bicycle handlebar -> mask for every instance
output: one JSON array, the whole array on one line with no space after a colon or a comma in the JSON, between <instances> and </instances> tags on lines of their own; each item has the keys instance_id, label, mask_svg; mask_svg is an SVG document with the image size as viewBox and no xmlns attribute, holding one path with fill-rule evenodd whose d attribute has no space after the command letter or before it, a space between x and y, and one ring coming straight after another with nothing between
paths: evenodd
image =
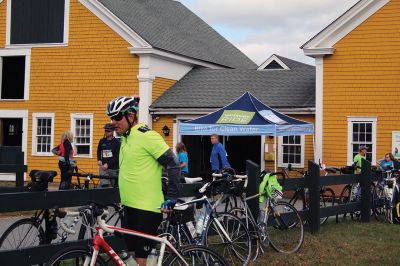
<instances>
[{"instance_id":1,"label":"bicycle handlebar","mask_svg":"<svg viewBox=\"0 0 400 266\"><path fill-rule=\"evenodd\" d=\"M107 179L114 180L118 179L118 176L99 175L94 174L90 173L71 173L70 176L83 177L91 179L93 178L102 179Z\"/></svg>"}]
</instances>

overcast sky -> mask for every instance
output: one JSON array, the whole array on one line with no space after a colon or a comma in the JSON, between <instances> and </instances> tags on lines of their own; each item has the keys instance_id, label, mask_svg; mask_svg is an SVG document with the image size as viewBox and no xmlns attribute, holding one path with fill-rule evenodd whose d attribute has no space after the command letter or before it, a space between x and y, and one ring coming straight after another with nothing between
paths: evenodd
<instances>
[{"instance_id":1,"label":"overcast sky","mask_svg":"<svg viewBox=\"0 0 400 266\"><path fill-rule=\"evenodd\" d=\"M359 0L178 0L181 2L205 21L259 65L264 61L272 54L276 54L310 64L314 64L314 59L304 56L302 51L299 47L338 17Z\"/></svg>"}]
</instances>

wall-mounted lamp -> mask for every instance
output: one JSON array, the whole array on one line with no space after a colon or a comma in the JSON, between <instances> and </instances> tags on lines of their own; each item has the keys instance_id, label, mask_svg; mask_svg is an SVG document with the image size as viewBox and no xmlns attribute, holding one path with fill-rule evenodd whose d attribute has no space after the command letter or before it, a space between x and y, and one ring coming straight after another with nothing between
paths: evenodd
<instances>
[{"instance_id":1,"label":"wall-mounted lamp","mask_svg":"<svg viewBox=\"0 0 400 266\"><path fill-rule=\"evenodd\" d=\"M170 130L166 125L162 128L162 129L164 136L169 136Z\"/></svg>"}]
</instances>

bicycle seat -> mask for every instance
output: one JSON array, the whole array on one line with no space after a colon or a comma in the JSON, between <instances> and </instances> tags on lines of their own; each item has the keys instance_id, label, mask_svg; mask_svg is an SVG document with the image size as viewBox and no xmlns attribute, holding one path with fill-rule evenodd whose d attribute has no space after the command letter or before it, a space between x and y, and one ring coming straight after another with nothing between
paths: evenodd
<instances>
[{"instance_id":1,"label":"bicycle seat","mask_svg":"<svg viewBox=\"0 0 400 266\"><path fill-rule=\"evenodd\" d=\"M31 170L29 174L29 177L30 175L32 181L37 182L53 182L54 177L57 176L57 172L56 171L48 170L50 171L42 170Z\"/></svg>"},{"instance_id":2,"label":"bicycle seat","mask_svg":"<svg viewBox=\"0 0 400 266\"><path fill-rule=\"evenodd\" d=\"M329 173L337 173L335 172L339 171L341 170L333 167L328 167L330 168L325 168L324 170Z\"/></svg>"}]
</instances>

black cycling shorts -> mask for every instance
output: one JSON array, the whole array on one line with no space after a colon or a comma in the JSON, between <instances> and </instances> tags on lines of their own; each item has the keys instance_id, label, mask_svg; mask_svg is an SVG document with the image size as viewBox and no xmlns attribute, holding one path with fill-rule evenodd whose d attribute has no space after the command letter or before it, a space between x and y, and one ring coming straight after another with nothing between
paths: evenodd
<instances>
[{"instance_id":1,"label":"black cycling shorts","mask_svg":"<svg viewBox=\"0 0 400 266\"><path fill-rule=\"evenodd\" d=\"M122 222L122 227L140 232L146 233L152 235L156 235L159 226L162 220L162 214L128 207L124 205L124 216ZM128 250L135 252L135 258L147 258L151 251L155 247L157 243L153 241L147 239L129 235L125 234L124 235L125 242Z\"/></svg>"}]
</instances>

